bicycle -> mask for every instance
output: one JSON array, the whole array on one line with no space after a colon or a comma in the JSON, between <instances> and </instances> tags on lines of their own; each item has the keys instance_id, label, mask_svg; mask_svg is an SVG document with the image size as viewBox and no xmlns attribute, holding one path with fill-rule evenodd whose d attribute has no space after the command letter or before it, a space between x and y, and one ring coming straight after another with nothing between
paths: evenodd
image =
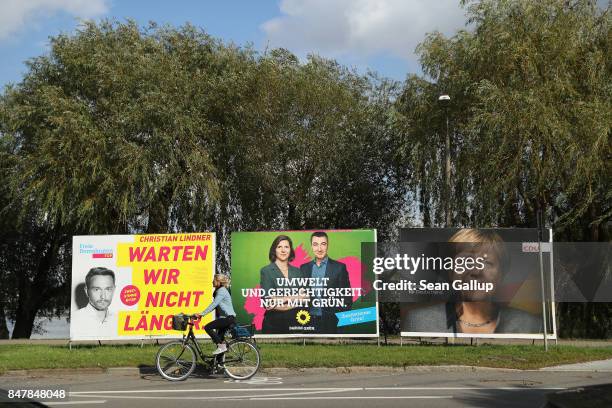
<instances>
[{"instance_id":1,"label":"bicycle","mask_svg":"<svg viewBox=\"0 0 612 408\"><path fill-rule=\"evenodd\" d=\"M193 332L194 321L199 319L200 315L184 315L180 314L173 316L172 329L183 331L189 326L189 331L187 335L183 334L183 339L170 342L161 347L156 356L156 367L160 375L164 378L171 381L179 381L184 380L192 374L196 367L198 356L209 369L211 373L223 372L232 379L245 380L254 376L260 367L261 359L258 348L253 338L254 326L232 325L229 330L233 339L227 343L227 351L217 355L205 355L199 345Z\"/></svg>"}]
</instances>

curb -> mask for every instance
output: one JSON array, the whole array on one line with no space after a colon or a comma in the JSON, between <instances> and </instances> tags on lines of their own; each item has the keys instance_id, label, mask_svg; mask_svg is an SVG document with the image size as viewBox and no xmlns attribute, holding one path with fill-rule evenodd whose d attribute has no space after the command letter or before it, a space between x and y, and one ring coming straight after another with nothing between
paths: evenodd
<instances>
[{"instance_id":1,"label":"curb","mask_svg":"<svg viewBox=\"0 0 612 408\"><path fill-rule=\"evenodd\" d=\"M332 367L291 368L283 367L271 367L259 369L261 373L277 375L306 374L356 374L379 373L420 373L443 372L506 372L510 373L525 372L546 372L550 373L561 372L612 372L612 369L594 369L580 368L572 369L564 367L560 368L554 366L537 369L520 369L454 365L440 365L436 366L404 366L400 367L384 366L366 366ZM82 368L55 368L20 370L6 370L0 377L41 377L76 374L82 374L133 375L131 376L157 374L156 368L152 366L143 366L141 367L116 367L104 368L100 367Z\"/></svg>"},{"instance_id":2,"label":"curb","mask_svg":"<svg viewBox=\"0 0 612 408\"><path fill-rule=\"evenodd\" d=\"M341 367L330 368L324 367L302 368L285 368L279 367L262 369L261 371L272 374L293 374L297 373L314 374L350 374L373 373L414 373L437 372L475 372L479 371L490 372L494 371L499 372L512 372L531 371L525 370L505 368L498 368L471 366L449 365L441 365L439 366L405 366L401 367L379 366L363 366Z\"/></svg>"},{"instance_id":3,"label":"curb","mask_svg":"<svg viewBox=\"0 0 612 408\"><path fill-rule=\"evenodd\" d=\"M438 372L511 372L540 371L542 370L525 370L505 368L477 367L479 366L441 365L443 366L409 366L401 367L379 366L367 366L335 367L331 368L327 367L297 368L275 367L263 368L259 371L263 373L277 375L304 374L356 374L379 373L415 373ZM134 375L157 374L156 368L152 366L144 366L142 367L82 368L69 368L17 370L8 370L0 375L0 377L41 377L76 374Z\"/></svg>"}]
</instances>

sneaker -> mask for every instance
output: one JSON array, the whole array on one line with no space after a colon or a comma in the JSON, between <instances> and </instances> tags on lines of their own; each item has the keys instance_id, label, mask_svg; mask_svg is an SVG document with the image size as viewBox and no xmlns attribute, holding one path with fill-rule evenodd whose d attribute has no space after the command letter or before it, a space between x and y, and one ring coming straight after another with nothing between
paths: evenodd
<instances>
[{"instance_id":1,"label":"sneaker","mask_svg":"<svg viewBox=\"0 0 612 408\"><path fill-rule=\"evenodd\" d=\"M223 344L218 345L218 347L213 353L213 355L217 355L223 353L227 351L227 347L226 344L222 343Z\"/></svg>"}]
</instances>

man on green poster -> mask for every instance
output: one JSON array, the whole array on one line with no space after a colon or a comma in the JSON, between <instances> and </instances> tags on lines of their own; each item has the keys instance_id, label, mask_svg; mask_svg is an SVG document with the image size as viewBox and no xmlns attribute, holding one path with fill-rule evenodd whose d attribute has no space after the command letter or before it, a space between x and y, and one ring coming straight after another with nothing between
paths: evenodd
<instances>
[{"instance_id":1,"label":"man on green poster","mask_svg":"<svg viewBox=\"0 0 612 408\"><path fill-rule=\"evenodd\" d=\"M312 289L318 290L310 300L310 305L311 323L314 325L316 333L325 334L332 334L337 333L337 326L338 320L336 313L348 310L352 307L352 296L345 296L341 298L325 296L319 292L323 292L327 289L338 289L351 288L348 272L345 264L334 260L328 257L328 246L329 242L328 235L322 231L315 231L310 238L312 251L314 255L314 260L300 266L300 268L303 276L307 278L316 278L317 285L313 286ZM344 305L338 305L339 302Z\"/></svg>"}]
</instances>

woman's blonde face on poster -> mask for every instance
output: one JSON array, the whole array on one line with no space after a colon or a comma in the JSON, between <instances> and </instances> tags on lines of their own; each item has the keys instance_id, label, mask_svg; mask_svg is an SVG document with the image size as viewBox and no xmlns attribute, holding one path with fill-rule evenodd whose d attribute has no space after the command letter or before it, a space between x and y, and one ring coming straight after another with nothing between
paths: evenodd
<instances>
[{"instance_id":1,"label":"woman's blonde face on poster","mask_svg":"<svg viewBox=\"0 0 612 408\"><path fill-rule=\"evenodd\" d=\"M471 258L475 260L480 257L482 267L478 267L479 263L475 262L471 268L466 268L463 273L452 272L452 280L460 280L466 283L474 281L482 285L488 283L493 283L493 291L477 290L465 290L461 291L463 299L467 301L480 301L489 300L493 297L501 279L502 274L500 260L497 254L490 245L478 245L471 249L465 250L457 254L455 258Z\"/></svg>"}]
</instances>

